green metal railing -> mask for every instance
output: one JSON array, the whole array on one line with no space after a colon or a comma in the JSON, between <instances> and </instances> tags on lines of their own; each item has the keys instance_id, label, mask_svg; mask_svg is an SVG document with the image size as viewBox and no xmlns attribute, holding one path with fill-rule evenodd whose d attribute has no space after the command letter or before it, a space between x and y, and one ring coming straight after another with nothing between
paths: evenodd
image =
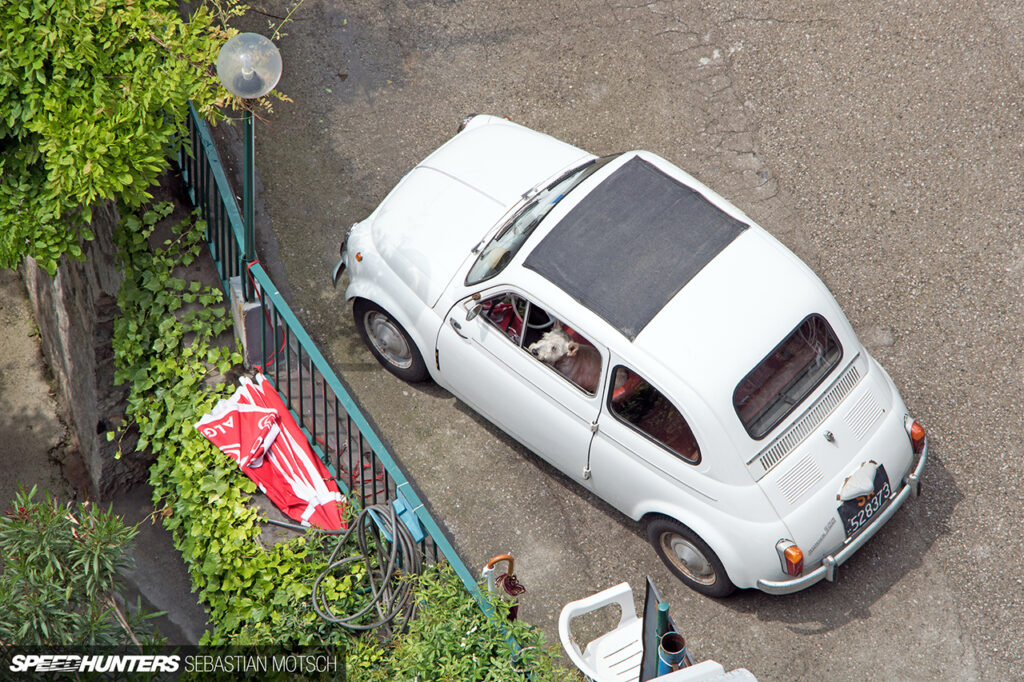
<instances>
[{"instance_id":1,"label":"green metal railing","mask_svg":"<svg viewBox=\"0 0 1024 682\"><path fill-rule=\"evenodd\" d=\"M240 261L240 246L243 242L242 219L207 126L190 105L189 138L184 144L178 161L192 201L206 221L206 238L226 293L231 277L250 276L260 307L259 369L272 382L319 456L353 504L361 508L400 500L426 533L419 545L427 561L436 561L442 554L485 610L490 611L474 579L447 536L426 508L425 503L300 323L261 264L256 262L244 268Z\"/></svg>"},{"instance_id":2,"label":"green metal railing","mask_svg":"<svg viewBox=\"0 0 1024 682\"><path fill-rule=\"evenodd\" d=\"M241 276L242 267L240 246L244 239L243 223L236 199L233 195L208 127L190 103L187 124L188 136L179 153L179 165L193 205L199 209L206 224L206 240L219 274L224 291L229 293L229 279Z\"/></svg>"}]
</instances>

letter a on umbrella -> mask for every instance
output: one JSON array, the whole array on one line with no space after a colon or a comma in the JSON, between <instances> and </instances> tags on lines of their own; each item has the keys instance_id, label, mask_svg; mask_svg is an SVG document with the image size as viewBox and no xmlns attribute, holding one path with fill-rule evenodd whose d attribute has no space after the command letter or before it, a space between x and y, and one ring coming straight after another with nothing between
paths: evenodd
<instances>
[{"instance_id":1,"label":"letter a on umbrella","mask_svg":"<svg viewBox=\"0 0 1024 682\"><path fill-rule=\"evenodd\" d=\"M195 427L209 440L237 463L244 474L254 481L273 503L289 517L305 525L312 525L329 530L343 529L342 513L344 501L335 481L319 458L314 455L305 436L272 385L262 374L257 374L255 382L244 377L240 379L240 386L230 398L221 400Z\"/></svg>"}]
</instances>

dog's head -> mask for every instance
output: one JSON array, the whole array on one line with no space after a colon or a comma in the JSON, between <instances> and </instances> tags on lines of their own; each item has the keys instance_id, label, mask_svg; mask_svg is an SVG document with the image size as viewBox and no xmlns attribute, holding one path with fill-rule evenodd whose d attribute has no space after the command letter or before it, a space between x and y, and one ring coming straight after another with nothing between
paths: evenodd
<instances>
[{"instance_id":1,"label":"dog's head","mask_svg":"<svg viewBox=\"0 0 1024 682\"><path fill-rule=\"evenodd\" d=\"M560 328L556 328L547 332L537 341L528 347L529 352L540 360L549 364L553 364L564 357L573 355L577 352L579 347L577 343L571 340L568 334Z\"/></svg>"}]
</instances>

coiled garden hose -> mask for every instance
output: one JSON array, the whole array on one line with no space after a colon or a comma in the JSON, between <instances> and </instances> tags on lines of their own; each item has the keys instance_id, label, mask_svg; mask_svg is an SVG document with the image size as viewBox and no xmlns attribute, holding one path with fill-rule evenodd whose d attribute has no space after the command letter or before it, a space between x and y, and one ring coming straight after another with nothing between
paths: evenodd
<instances>
[{"instance_id":1,"label":"coiled garden hose","mask_svg":"<svg viewBox=\"0 0 1024 682\"><path fill-rule=\"evenodd\" d=\"M360 631L382 629L385 636L402 631L414 617L416 609L411 580L397 580L399 568L404 574L419 574L422 570L422 556L414 539L391 505L375 505L362 510L340 537L328 561L328 566L317 578L313 586L313 608L320 617L348 629ZM348 564L363 561L371 595L370 601L353 614L337 615L331 608L321 589L322 580ZM354 533L358 549L357 553L337 558ZM381 533L377 523L371 515L372 509L384 530L393 539L389 542ZM376 610L376 620L366 621L371 611Z\"/></svg>"}]
</instances>

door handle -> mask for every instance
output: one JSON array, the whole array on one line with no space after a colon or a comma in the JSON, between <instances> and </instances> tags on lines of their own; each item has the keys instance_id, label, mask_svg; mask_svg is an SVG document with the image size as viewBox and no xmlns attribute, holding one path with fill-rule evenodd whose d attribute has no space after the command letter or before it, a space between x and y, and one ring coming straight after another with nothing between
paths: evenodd
<instances>
[{"instance_id":1,"label":"door handle","mask_svg":"<svg viewBox=\"0 0 1024 682\"><path fill-rule=\"evenodd\" d=\"M449 321L451 326L455 331L457 335L464 339L468 339L468 337L461 332L462 327L460 323L455 320L454 318L450 318Z\"/></svg>"}]
</instances>

